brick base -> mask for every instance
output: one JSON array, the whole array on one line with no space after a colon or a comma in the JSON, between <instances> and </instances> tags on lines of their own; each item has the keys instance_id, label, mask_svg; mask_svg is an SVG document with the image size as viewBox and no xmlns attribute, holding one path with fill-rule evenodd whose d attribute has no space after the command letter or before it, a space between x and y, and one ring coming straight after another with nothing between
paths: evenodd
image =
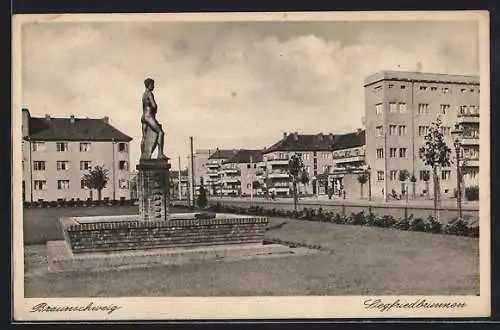
<instances>
[{"instance_id":1,"label":"brick base","mask_svg":"<svg viewBox=\"0 0 500 330\"><path fill-rule=\"evenodd\" d=\"M122 251L126 250L153 249L167 247L192 247L214 245L262 243L268 222L268 218L225 214L218 214L215 219L194 219L194 215L173 215L166 221L159 220L153 221L140 221L139 216L89 217L74 217L61 219L65 239L74 254L90 252Z\"/></svg>"}]
</instances>

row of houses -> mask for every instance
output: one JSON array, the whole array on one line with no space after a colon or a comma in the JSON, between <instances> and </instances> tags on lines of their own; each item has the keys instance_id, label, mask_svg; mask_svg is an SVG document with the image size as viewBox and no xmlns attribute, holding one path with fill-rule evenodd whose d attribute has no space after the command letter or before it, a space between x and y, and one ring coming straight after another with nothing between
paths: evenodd
<instances>
[{"instance_id":1,"label":"row of houses","mask_svg":"<svg viewBox=\"0 0 500 330\"><path fill-rule=\"evenodd\" d=\"M419 155L419 150L424 144L424 137L433 123L440 119L445 143L454 150L454 139L451 133L458 127L462 133L459 137L461 160L460 165L464 186L479 185L479 77L416 72L384 71L367 77L364 82L365 104L364 128L345 134L314 134L284 133L282 138L269 147L255 150L199 150L194 154L196 190L202 177L205 187L212 195L258 195L266 192L278 195L289 195L291 191L291 181L287 171L288 161L293 154L299 155L303 161L311 182L301 186L302 192L317 195L326 194L330 191L335 194L345 193L349 196L358 196L362 188L358 181L359 173L368 174L372 197L382 197L393 192L408 191L408 181L402 188L399 174L404 170L414 179L412 183L416 195L425 195L433 189L429 166L425 165ZM455 194L457 176L455 152L452 152L452 166L439 169L441 194L452 196Z\"/></svg>"},{"instance_id":2,"label":"row of houses","mask_svg":"<svg viewBox=\"0 0 500 330\"><path fill-rule=\"evenodd\" d=\"M458 126L463 134L459 138L462 160L460 164L465 186L479 185L479 77L415 72L383 71L367 77L364 82L365 100L363 127L348 133L302 134L298 132L284 133L278 140L266 147L251 149L225 149L197 150L193 158L194 169L171 171L171 197L185 198L203 184L209 194L220 196L234 195L247 196L267 194L290 195L291 182L287 169L290 157L295 154L301 156L310 181L298 187L302 193L317 195L331 193L359 196L361 187L357 179L360 173L368 173L372 196L383 196L402 189L398 174L405 170L416 178L413 184L418 195L425 195L433 187L426 179L430 170L419 157L419 150L424 144L424 137L430 127L439 117L443 123L442 130L446 144L453 149L452 131ZM32 117L28 109L22 109L22 192L24 201L83 199L92 198L92 190L88 189L82 177L85 172L97 165L103 166L109 170L109 180L102 192L103 199L134 199L133 174L130 170L130 137L110 125L108 117L97 119L68 117L70 118ZM442 194L454 195L457 173L453 152L452 166L440 169ZM194 180L195 190L188 185Z\"/></svg>"}]
</instances>

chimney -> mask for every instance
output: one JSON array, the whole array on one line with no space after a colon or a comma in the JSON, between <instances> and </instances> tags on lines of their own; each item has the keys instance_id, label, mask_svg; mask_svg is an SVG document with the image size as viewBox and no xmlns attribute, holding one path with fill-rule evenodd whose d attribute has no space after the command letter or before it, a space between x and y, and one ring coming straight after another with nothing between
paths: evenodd
<instances>
[{"instance_id":1,"label":"chimney","mask_svg":"<svg viewBox=\"0 0 500 330\"><path fill-rule=\"evenodd\" d=\"M101 119L107 124L109 124L109 118L110 117L106 116Z\"/></svg>"},{"instance_id":2,"label":"chimney","mask_svg":"<svg viewBox=\"0 0 500 330\"><path fill-rule=\"evenodd\" d=\"M75 123L75 116L74 115L70 115L70 123Z\"/></svg>"},{"instance_id":3,"label":"chimney","mask_svg":"<svg viewBox=\"0 0 500 330\"><path fill-rule=\"evenodd\" d=\"M51 119L51 118L50 114L45 114L45 120L50 121Z\"/></svg>"},{"instance_id":4,"label":"chimney","mask_svg":"<svg viewBox=\"0 0 500 330\"><path fill-rule=\"evenodd\" d=\"M330 141L333 141L334 140L334 136L333 133L329 133L329 137Z\"/></svg>"},{"instance_id":5,"label":"chimney","mask_svg":"<svg viewBox=\"0 0 500 330\"><path fill-rule=\"evenodd\" d=\"M318 136L320 141L323 141L323 133L319 133Z\"/></svg>"},{"instance_id":6,"label":"chimney","mask_svg":"<svg viewBox=\"0 0 500 330\"><path fill-rule=\"evenodd\" d=\"M29 136L29 132L30 116L29 110L27 108L23 108L22 111L22 133L23 137L25 137Z\"/></svg>"},{"instance_id":7,"label":"chimney","mask_svg":"<svg viewBox=\"0 0 500 330\"><path fill-rule=\"evenodd\" d=\"M362 133L362 129L360 127L359 129L358 127L357 132L358 135Z\"/></svg>"},{"instance_id":8,"label":"chimney","mask_svg":"<svg viewBox=\"0 0 500 330\"><path fill-rule=\"evenodd\" d=\"M294 138L297 142L298 140L298 132L294 132L293 134L294 136Z\"/></svg>"},{"instance_id":9,"label":"chimney","mask_svg":"<svg viewBox=\"0 0 500 330\"><path fill-rule=\"evenodd\" d=\"M284 140L287 136L287 132L283 132L283 138Z\"/></svg>"}]
</instances>

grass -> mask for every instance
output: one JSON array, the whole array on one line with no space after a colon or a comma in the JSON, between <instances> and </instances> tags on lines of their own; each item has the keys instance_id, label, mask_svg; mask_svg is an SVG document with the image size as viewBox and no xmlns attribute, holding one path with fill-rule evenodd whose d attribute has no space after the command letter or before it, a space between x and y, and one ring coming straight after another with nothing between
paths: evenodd
<instances>
[{"instance_id":1,"label":"grass","mask_svg":"<svg viewBox=\"0 0 500 330\"><path fill-rule=\"evenodd\" d=\"M25 277L25 293L27 297L102 297L135 296L208 296L309 295L474 295L479 293L479 239L377 228L311 222L284 218L271 218L266 239L293 242L303 245L320 247L324 251L314 254L267 259L258 259L227 262L221 261L199 261L180 266L165 266L94 273L43 274L35 271L45 266L45 247L41 245L25 246L25 268L31 275ZM27 242L41 243L45 238L56 239L57 229L50 227L58 224L52 217L60 216L66 211L50 209L50 218L28 212L24 214ZM117 208L84 210L85 215L94 214L118 214ZM130 207L119 210L123 214L138 213L136 208ZM75 214L83 215L82 211L74 210Z\"/></svg>"}]
</instances>

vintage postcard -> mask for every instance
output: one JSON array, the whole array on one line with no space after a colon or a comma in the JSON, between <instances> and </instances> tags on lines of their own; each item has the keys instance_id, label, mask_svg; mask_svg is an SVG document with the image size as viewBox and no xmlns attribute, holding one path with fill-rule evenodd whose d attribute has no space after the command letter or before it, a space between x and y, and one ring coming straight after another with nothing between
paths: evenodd
<instances>
[{"instance_id":1,"label":"vintage postcard","mask_svg":"<svg viewBox=\"0 0 500 330\"><path fill-rule=\"evenodd\" d=\"M13 34L13 231L14 317L18 321L285 319L431 317L484 317L490 315L490 138L489 13L476 11L422 12L375 12L22 15L14 17Z\"/></svg>"}]
</instances>

